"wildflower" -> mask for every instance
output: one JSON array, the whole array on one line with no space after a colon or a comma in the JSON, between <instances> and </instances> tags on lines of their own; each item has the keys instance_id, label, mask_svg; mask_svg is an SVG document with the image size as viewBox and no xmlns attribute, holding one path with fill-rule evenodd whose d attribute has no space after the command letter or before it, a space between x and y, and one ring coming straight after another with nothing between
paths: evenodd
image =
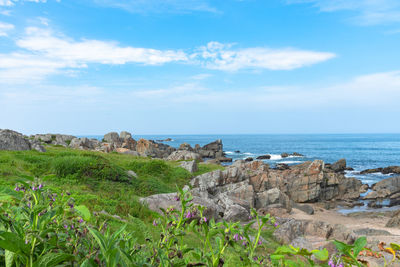
<instances>
[{"instance_id":1,"label":"wildflower","mask_svg":"<svg viewBox=\"0 0 400 267\"><path fill-rule=\"evenodd\" d=\"M68 205L69 205L71 209L75 207L74 206L73 203L68 203Z\"/></svg>"},{"instance_id":2,"label":"wildflower","mask_svg":"<svg viewBox=\"0 0 400 267\"><path fill-rule=\"evenodd\" d=\"M235 234L234 237L233 237L235 241L238 241L239 239L239 235L237 234Z\"/></svg>"},{"instance_id":3,"label":"wildflower","mask_svg":"<svg viewBox=\"0 0 400 267\"><path fill-rule=\"evenodd\" d=\"M72 223L70 227L72 229L74 229L74 225Z\"/></svg>"},{"instance_id":4,"label":"wildflower","mask_svg":"<svg viewBox=\"0 0 400 267\"><path fill-rule=\"evenodd\" d=\"M253 256L253 260L256 261L259 259L255 256L254 258Z\"/></svg>"},{"instance_id":5,"label":"wildflower","mask_svg":"<svg viewBox=\"0 0 400 267\"><path fill-rule=\"evenodd\" d=\"M18 192L19 191L21 190L17 185L14 190Z\"/></svg>"},{"instance_id":6,"label":"wildflower","mask_svg":"<svg viewBox=\"0 0 400 267\"><path fill-rule=\"evenodd\" d=\"M338 265L336 266L338 267L344 267L343 263L342 263Z\"/></svg>"},{"instance_id":7,"label":"wildflower","mask_svg":"<svg viewBox=\"0 0 400 267\"><path fill-rule=\"evenodd\" d=\"M156 221L157 220L153 220L153 226L157 226L158 225Z\"/></svg>"},{"instance_id":8,"label":"wildflower","mask_svg":"<svg viewBox=\"0 0 400 267\"><path fill-rule=\"evenodd\" d=\"M247 218L250 220L254 219L253 218L251 215Z\"/></svg>"},{"instance_id":9,"label":"wildflower","mask_svg":"<svg viewBox=\"0 0 400 267\"><path fill-rule=\"evenodd\" d=\"M54 198L52 198L52 201L55 202L57 200Z\"/></svg>"},{"instance_id":10,"label":"wildflower","mask_svg":"<svg viewBox=\"0 0 400 267\"><path fill-rule=\"evenodd\" d=\"M191 218L192 216L191 212L189 210L186 216L186 218Z\"/></svg>"},{"instance_id":11,"label":"wildflower","mask_svg":"<svg viewBox=\"0 0 400 267\"><path fill-rule=\"evenodd\" d=\"M64 228L67 229L68 229L68 227L65 223L64 225Z\"/></svg>"},{"instance_id":12,"label":"wildflower","mask_svg":"<svg viewBox=\"0 0 400 267\"><path fill-rule=\"evenodd\" d=\"M82 222L84 221L81 217L78 222L80 223L84 223Z\"/></svg>"},{"instance_id":13,"label":"wildflower","mask_svg":"<svg viewBox=\"0 0 400 267\"><path fill-rule=\"evenodd\" d=\"M242 246L246 246L247 244L246 240L245 242L244 240L242 243Z\"/></svg>"},{"instance_id":14,"label":"wildflower","mask_svg":"<svg viewBox=\"0 0 400 267\"><path fill-rule=\"evenodd\" d=\"M57 223L56 219L53 219L53 223Z\"/></svg>"},{"instance_id":15,"label":"wildflower","mask_svg":"<svg viewBox=\"0 0 400 267\"><path fill-rule=\"evenodd\" d=\"M28 201L27 205L30 209L31 206L30 201L29 203Z\"/></svg>"},{"instance_id":16,"label":"wildflower","mask_svg":"<svg viewBox=\"0 0 400 267\"><path fill-rule=\"evenodd\" d=\"M180 201L180 200L179 196L176 196L174 197L175 201Z\"/></svg>"},{"instance_id":17,"label":"wildflower","mask_svg":"<svg viewBox=\"0 0 400 267\"><path fill-rule=\"evenodd\" d=\"M205 216L203 219L206 224L207 222L207 218Z\"/></svg>"},{"instance_id":18,"label":"wildflower","mask_svg":"<svg viewBox=\"0 0 400 267\"><path fill-rule=\"evenodd\" d=\"M278 222L274 223L274 226L275 228L278 227L279 224L277 223Z\"/></svg>"},{"instance_id":19,"label":"wildflower","mask_svg":"<svg viewBox=\"0 0 400 267\"><path fill-rule=\"evenodd\" d=\"M38 189L41 189L43 186L43 184L39 184Z\"/></svg>"},{"instance_id":20,"label":"wildflower","mask_svg":"<svg viewBox=\"0 0 400 267\"><path fill-rule=\"evenodd\" d=\"M66 193L68 196L72 194L70 192L66 192Z\"/></svg>"},{"instance_id":21,"label":"wildflower","mask_svg":"<svg viewBox=\"0 0 400 267\"><path fill-rule=\"evenodd\" d=\"M37 189L34 185L32 188L33 191L36 191Z\"/></svg>"},{"instance_id":22,"label":"wildflower","mask_svg":"<svg viewBox=\"0 0 400 267\"><path fill-rule=\"evenodd\" d=\"M240 236L239 239L242 240L244 239L243 236Z\"/></svg>"},{"instance_id":23,"label":"wildflower","mask_svg":"<svg viewBox=\"0 0 400 267\"><path fill-rule=\"evenodd\" d=\"M258 242L258 245L262 245L262 241L260 239Z\"/></svg>"},{"instance_id":24,"label":"wildflower","mask_svg":"<svg viewBox=\"0 0 400 267\"><path fill-rule=\"evenodd\" d=\"M28 240L25 240L25 244L28 244Z\"/></svg>"}]
</instances>

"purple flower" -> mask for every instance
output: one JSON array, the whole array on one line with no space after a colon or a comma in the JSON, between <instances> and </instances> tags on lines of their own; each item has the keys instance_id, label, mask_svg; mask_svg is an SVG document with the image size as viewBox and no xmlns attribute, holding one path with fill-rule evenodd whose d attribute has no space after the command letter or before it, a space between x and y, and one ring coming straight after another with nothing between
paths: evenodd
<instances>
[{"instance_id":1,"label":"purple flower","mask_svg":"<svg viewBox=\"0 0 400 267\"><path fill-rule=\"evenodd\" d=\"M53 223L57 223L56 219L53 219Z\"/></svg>"},{"instance_id":2,"label":"purple flower","mask_svg":"<svg viewBox=\"0 0 400 267\"><path fill-rule=\"evenodd\" d=\"M30 209L31 206L30 201L29 203L28 201L27 205Z\"/></svg>"},{"instance_id":3,"label":"purple flower","mask_svg":"<svg viewBox=\"0 0 400 267\"><path fill-rule=\"evenodd\" d=\"M68 229L68 227L65 223L64 228L67 229Z\"/></svg>"},{"instance_id":4,"label":"purple flower","mask_svg":"<svg viewBox=\"0 0 400 267\"><path fill-rule=\"evenodd\" d=\"M175 201L180 201L180 200L179 196L176 196L174 197Z\"/></svg>"},{"instance_id":5,"label":"purple flower","mask_svg":"<svg viewBox=\"0 0 400 267\"><path fill-rule=\"evenodd\" d=\"M158 225L156 221L157 220L153 220L153 226L157 226Z\"/></svg>"},{"instance_id":6,"label":"purple flower","mask_svg":"<svg viewBox=\"0 0 400 267\"><path fill-rule=\"evenodd\" d=\"M41 189L43 186L43 184L39 184L38 189Z\"/></svg>"},{"instance_id":7,"label":"purple flower","mask_svg":"<svg viewBox=\"0 0 400 267\"><path fill-rule=\"evenodd\" d=\"M71 208L75 207L74 206L72 203L68 203L68 204L70 207Z\"/></svg>"},{"instance_id":8,"label":"purple flower","mask_svg":"<svg viewBox=\"0 0 400 267\"><path fill-rule=\"evenodd\" d=\"M278 227L279 224L276 222L274 223L274 227Z\"/></svg>"},{"instance_id":9,"label":"purple flower","mask_svg":"<svg viewBox=\"0 0 400 267\"><path fill-rule=\"evenodd\" d=\"M246 240L245 242L244 240L242 243L242 246L246 246L247 244Z\"/></svg>"},{"instance_id":10,"label":"purple flower","mask_svg":"<svg viewBox=\"0 0 400 267\"><path fill-rule=\"evenodd\" d=\"M205 216L203 219L206 224L207 222L207 218Z\"/></svg>"},{"instance_id":11,"label":"purple flower","mask_svg":"<svg viewBox=\"0 0 400 267\"><path fill-rule=\"evenodd\" d=\"M251 215L247 218L250 220L254 219L253 218Z\"/></svg>"},{"instance_id":12,"label":"purple flower","mask_svg":"<svg viewBox=\"0 0 400 267\"><path fill-rule=\"evenodd\" d=\"M34 185L32 188L33 191L36 191L37 189Z\"/></svg>"},{"instance_id":13,"label":"purple flower","mask_svg":"<svg viewBox=\"0 0 400 267\"><path fill-rule=\"evenodd\" d=\"M186 218L191 218L192 216L191 212L189 210L186 216Z\"/></svg>"},{"instance_id":14,"label":"purple flower","mask_svg":"<svg viewBox=\"0 0 400 267\"><path fill-rule=\"evenodd\" d=\"M82 222L84 221L81 217L78 222L80 223L84 223Z\"/></svg>"},{"instance_id":15,"label":"purple flower","mask_svg":"<svg viewBox=\"0 0 400 267\"><path fill-rule=\"evenodd\" d=\"M329 260L328 264L329 266L330 267L335 267L335 265L333 261L334 260Z\"/></svg>"},{"instance_id":16,"label":"purple flower","mask_svg":"<svg viewBox=\"0 0 400 267\"><path fill-rule=\"evenodd\" d=\"M72 223L70 227L72 229L74 229L74 225Z\"/></svg>"},{"instance_id":17,"label":"purple flower","mask_svg":"<svg viewBox=\"0 0 400 267\"><path fill-rule=\"evenodd\" d=\"M262 241L260 239L258 242L258 245L262 245Z\"/></svg>"},{"instance_id":18,"label":"purple flower","mask_svg":"<svg viewBox=\"0 0 400 267\"><path fill-rule=\"evenodd\" d=\"M238 241L239 239L239 235L237 234L235 234L234 237L233 237L235 241Z\"/></svg>"},{"instance_id":19,"label":"purple flower","mask_svg":"<svg viewBox=\"0 0 400 267\"><path fill-rule=\"evenodd\" d=\"M256 261L259 259L257 257L253 257L253 260Z\"/></svg>"},{"instance_id":20,"label":"purple flower","mask_svg":"<svg viewBox=\"0 0 400 267\"><path fill-rule=\"evenodd\" d=\"M72 194L70 192L66 192L66 193L68 196Z\"/></svg>"},{"instance_id":21,"label":"purple flower","mask_svg":"<svg viewBox=\"0 0 400 267\"><path fill-rule=\"evenodd\" d=\"M20 189L17 185L14 190L16 191L20 191Z\"/></svg>"},{"instance_id":22,"label":"purple flower","mask_svg":"<svg viewBox=\"0 0 400 267\"><path fill-rule=\"evenodd\" d=\"M243 236L240 236L239 239L242 240L244 239Z\"/></svg>"},{"instance_id":23,"label":"purple flower","mask_svg":"<svg viewBox=\"0 0 400 267\"><path fill-rule=\"evenodd\" d=\"M342 264L337 265L337 267L343 267L345 266L341 263Z\"/></svg>"},{"instance_id":24,"label":"purple flower","mask_svg":"<svg viewBox=\"0 0 400 267\"><path fill-rule=\"evenodd\" d=\"M52 198L52 201L55 202L57 200L54 198Z\"/></svg>"},{"instance_id":25,"label":"purple flower","mask_svg":"<svg viewBox=\"0 0 400 267\"><path fill-rule=\"evenodd\" d=\"M28 240L25 240L25 244L28 244Z\"/></svg>"}]
</instances>

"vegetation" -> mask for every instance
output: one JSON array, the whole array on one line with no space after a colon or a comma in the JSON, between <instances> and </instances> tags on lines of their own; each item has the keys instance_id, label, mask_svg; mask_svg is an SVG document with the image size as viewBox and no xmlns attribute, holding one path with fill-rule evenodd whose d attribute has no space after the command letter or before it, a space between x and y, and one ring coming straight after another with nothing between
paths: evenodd
<instances>
[{"instance_id":1,"label":"vegetation","mask_svg":"<svg viewBox=\"0 0 400 267\"><path fill-rule=\"evenodd\" d=\"M126 155L78 151L52 147L45 153L30 151L20 152L0 151L0 266L82 266L246 266L364 266L356 257L365 250L366 238L360 238L352 245L334 241L339 253L331 256L326 249L309 251L305 249L288 246L278 246L270 236L277 226L274 218L268 215L260 217L253 209L250 222L244 224L237 222L218 222L204 216L204 208L193 205L191 195L179 189L188 182L191 175L175 163L142 158L136 158ZM139 197L155 193L176 192L178 187L179 194L176 200L182 209L169 208L160 215L149 210L138 201ZM400 248L398 244L391 244L386 250L393 254L393 261ZM212 165L201 165L198 174L221 167ZM132 169L137 174L136 178L129 177L125 172Z\"/></svg>"}]
</instances>

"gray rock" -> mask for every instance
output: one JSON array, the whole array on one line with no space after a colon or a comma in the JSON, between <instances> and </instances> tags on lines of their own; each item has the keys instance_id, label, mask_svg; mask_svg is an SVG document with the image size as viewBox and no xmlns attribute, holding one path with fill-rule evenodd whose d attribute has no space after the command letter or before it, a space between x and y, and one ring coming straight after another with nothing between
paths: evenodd
<instances>
[{"instance_id":1,"label":"gray rock","mask_svg":"<svg viewBox=\"0 0 400 267\"><path fill-rule=\"evenodd\" d=\"M288 196L280 191L277 187L272 189L268 190L261 193L258 193L256 197L256 203L255 205L257 209L263 208L273 204L280 204L285 208L286 208L287 212L290 212L292 208L291 203Z\"/></svg>"},{"instance_id":2,"label":"gray rock","mask_svg":"<svg viewBox=\"0 0 400 267\"><path fill-rule=\"evenodd\" d=\"M310 215L313 215L314 213L314 209L311 205L305 204L301 204L295 203L293 206L293 208L295 208L304 212Z\"/></svg>"},{"instance_id":3,"label":"gray rock","mask_svg":"<svg viewBox=\"0 0 400 267\"><path fill-rule=\"evenodd\" d=\"M376 229L366 228L361 228L363 229L358 229L354 230L354 233L360 236L383 236L392 235L391 233L385 230Z\"/></svg>"},{"instance_id":4,"label":"gray rock","mask_svg":"<svg viewBox=\"0 0 400 267\"><path fill-rule=\"evenodd\" d=\"M11 130L5 129L7 130L0 130L0 150L19 150L17 151L26 150L30 150L31 148L30 142L26 139L24 138L22 134Z\"/></svg>"},{"instance_id":5,"label":"gray rock","mask_svg":"<svg viewBox=\"0 0 400 267\"><path fill-rule=\"evenodd\" d=\"M136 178L138 176L134 171L130 170L129 170L126 172L129 177L132 178Z\"/></svg>"},{"instance_id":6,"label":"gray rock","mask_svg":"<svg viewBox=\"0 0 400 267\"><path fill-rule=\"evenodd\" d=\"M105 142L110 143L114 142L118 142L120 141L119 136L117 132L112 132L105 134L103 138Z\"/></svg>"},{"instance_id":7,"label":"gray rock","mask_svg":"<svg viewBox=\"0 0 400 267\"><path fill-rule=\"evenodd\" d=\"M181 167L185 169L191 173L193 173L197 171L198 170L198 166L195 160L191 161L185 161L180 164Z\"/></svg>"},{"instance_id":8,"label":"gray rock","mask_svg":"<svg viewBox=\"0 0 400 267\"><path fill-rule=\"evenodd\" d=\"M132 137L131 133L130 133L126 131L122 131L119 136L120 139L123 140L127 139L128 138L132 138ZM115 138L115 136L112 137Z\"/></svg>"},{"instance_id":9,"label":"gray rock","mask_svg":"<svg viewBox=\"0 0 400 267\"><path fill-rule=\"evenodd\" d=\"M31 149L33 149L40 152L46 152L46 149L41 145L39 141L33 141L35 140L31 141Z\"/></svg>"},{"instance_id":10,"label":"gray rock","mask_svg":"<svg viewBox=\"0 0 400 267\"><path fill-rule=\"evenodd\" d=\"M167 157L167 160L173 161L186 160L201 160L201 156L197 153L189 151L183 150L177 150L179 151L175 151Z\"/></svg>"},{"instance_id":11,"label":"gray rock","mask_svg":"<svg viewBox=\"0 0 400 267\"><path fill-rule=\"evenodd\" d=\"M229 206L225 212L223 217L224 219L224 220L236 222L234 221L245 221L249 220L249 218L250 214L248 210L243 207L239 205L234 204L230 206Z\"/></svg>"},{"instance_id":12,"label":"gray rock","mask_svg":"<svg viewBox=\"0 0 400 267\"><path fill-rule=\"evenodd\" d=\"M342 172L346 170L346 159L341 159L331 165L331 169L336 172Z\"/></svg>"},{"instance_id":13,"label":"gray rock","mask_svg":"<svg viewBox=\"0 0 400 267\"><path fill-rule=\"evenodd\" d=\"M400 210L396 212L393 215L386 224L385 226L387 227L394 228L400 228Z\"/></svg>"},{"instance_id":14,"label":"gray rock","mask_svg":"<svg viewBox=\"0 0 400 267\"><path fill-rule=\"evenodd\" d=\"M179 146L178 150L182 150L193 151L195 150L190 146L191 145L187 143L183 143Z\"/></svg>"}]
</instances>

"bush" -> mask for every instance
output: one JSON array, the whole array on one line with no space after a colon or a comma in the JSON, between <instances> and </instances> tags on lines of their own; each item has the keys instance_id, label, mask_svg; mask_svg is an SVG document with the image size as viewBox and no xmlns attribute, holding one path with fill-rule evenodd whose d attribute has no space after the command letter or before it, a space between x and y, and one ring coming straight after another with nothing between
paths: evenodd
<instances>
[{"instance_id":1,"label":"bush","mask_svg":"<svg viewBox=\"0 0 400 267\"><path fill-rule=\"evenodd\" d=\"M52 168L55 174L60 177L66 177L70 175L74 175L80 177L86 177L98 179L105 179L115 181L127 181L129 180L124 170L120 167L110 163L109 161L104 158L100 156L86 155L77 155L73 156L68 156L56 158L52 163Z\"/></svg>"}]
</instances>

